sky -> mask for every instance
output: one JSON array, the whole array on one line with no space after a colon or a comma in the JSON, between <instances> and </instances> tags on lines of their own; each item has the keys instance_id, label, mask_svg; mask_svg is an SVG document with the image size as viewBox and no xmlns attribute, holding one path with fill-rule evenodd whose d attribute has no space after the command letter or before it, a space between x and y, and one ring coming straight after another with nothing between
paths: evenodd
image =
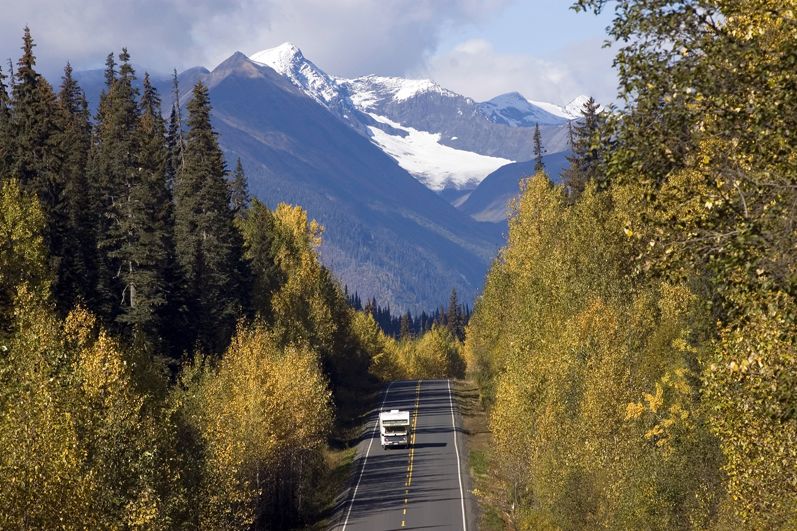
<instances>
[{"instance_id":1,"label":"sky","mask_svg":"<svg viewBox=\"0 0 797 531\"><path fill-rule=\"evenodd\" d=\"M584 93L608 104L616 97L616 76L611 67L613 50L602 47L611 12L598 16L570 11L570 0L95 0L0 0L0 54L4 71L8 71L6 58L18 59L23 26L29 25L37 46L38 68L47 76L55 79L68 60L77 71L102 67L106 54L127 47L135 64L157 74L199 66L213 68L237 50L249 54L290 41L303 50L304 55L330 74L347 78L369 74L430 78L451 90L480 101L514 90L533 100L564 104Z\"/></svg>"}]
</instances>

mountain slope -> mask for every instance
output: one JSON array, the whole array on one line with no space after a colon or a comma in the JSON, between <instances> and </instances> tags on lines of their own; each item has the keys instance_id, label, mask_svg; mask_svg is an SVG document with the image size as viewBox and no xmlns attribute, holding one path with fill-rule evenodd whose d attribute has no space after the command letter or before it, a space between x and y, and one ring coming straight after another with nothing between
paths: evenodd
<instances>
[{"instance_id":1,"label":"mountain slope","mask_svg":"<svg viewBox=\"0 0 797 531\"><path fill-rule=\"evenodd\" d=\"M474 222L413 178L375 145L331 114L277 72L236 53L206 77L214 110L214 122L229 160L240 156L244 162L252 192L273 207L280 200L301 204L326 227L325 243L321 251L325 261L349 288L401 308L428 309L446 300L452 286L462 293L465 300L472 300L480 288L484 273L500 242L495 226Z\"/></svg>"},{"instance_id":2,"label":"mountain slope","mask_svg":"<svg viewBox=\"0 0 797 531\"><path fill-rule=\"evenodd\" d=\"M505 165L489 175L471 192L466 200L459 205L460 210L477 220L498 223L506 220L510 201L519 194L519 180L534 174L535 160ZM561 173L568 165L567 158L570 152L561 152L544 156L543 161L547 172L554 182L559 182Z\"/></svg>"}]
</instances>

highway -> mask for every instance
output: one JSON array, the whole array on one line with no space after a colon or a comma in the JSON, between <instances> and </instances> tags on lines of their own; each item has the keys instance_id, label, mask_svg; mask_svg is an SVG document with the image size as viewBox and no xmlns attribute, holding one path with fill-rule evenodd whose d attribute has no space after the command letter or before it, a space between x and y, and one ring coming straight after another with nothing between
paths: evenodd
<instances>
[{"instance_id":1,"label":"highway","mask_svg":"<svg viewBox=\"0 0 797 531\"><path fill-rule=\"evenodd\" d=\"M475 530L473 523L473 503L469 495L469 479L467 473L467 457L461 431L461 420L456 407L456 397L449 380L393 382L384 390L380 408L372 413L358 448L351 485L333 529L344 531L369 531L403 529L418 529ZM410 422L413 427L409 448L381 448L377 423L379 410L407 410L411 412Z\"/></svg>"}]
</instances>

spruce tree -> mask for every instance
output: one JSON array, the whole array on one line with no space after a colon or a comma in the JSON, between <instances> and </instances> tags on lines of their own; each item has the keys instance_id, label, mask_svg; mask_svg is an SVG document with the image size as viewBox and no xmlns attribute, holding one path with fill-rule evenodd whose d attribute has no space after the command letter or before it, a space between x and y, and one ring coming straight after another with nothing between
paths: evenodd
<instances>
[{"instance_id":1,"label":"spruce tree","mask_svg":"<svg viewBox=\"0 0 797 531\"><path fill-rule=\"evenodd\" d=\"M11 177L10 173L12 168L14 149L11 119L10 98L5 81L7 78L0 67L0 185L3 180Z\"/></svg>"},{"instance_id":2,"label":"spruce tree","mask_svg":"<svg viewBox=\"0 0 797 531\"><path fill-rule=\"evenodd\" d=\"M230 201L231 207L234 213L239 216L243 216L249 206L250 198L247 181L240 158L238 158L232 179L229 184L230 188Z\"/></svg>"},{"instance_id":3,"label":"spruce tree","mask_svg":"<svg viewBox=\"0 0 797 531\"><path fill-rule=\"evenodd\" d=\"M174 121L176 124L176 130L177 152L182 153L185 148L185 137L183 133L181 109L179 81L176 69L174 69L173 72L172 88L173 92L173 110L175 114Z\"/></svg>"},{"instance_id":4,"label":"spruce tree","mask_svg":"<svg viewBox=\"0 0 797 531\"><path fill-rule=\"evenodd\" d=\"M33 52L35 45L27 26L23 38L22 55L19 60L12 91L11 112L11 122L13 142L13 161L11 173L17 178L25 191L37 195L45 217L44 239L50 256L50 266L56 274L56 285L63 274L63 259L68 241L64 194L64 184L61 170L63 155L59 141L56 98L51 86L35 69L36 58Z\"/></svg>"},{"instance_id":5,"label":"spruce tree","mask_svg":"<svg viewBox=\"0 0 797 531\"><path fill-rule=\"evenodd\" d=\"M543 155L545 151L542 146L540 129L538 124L535 124L535 129L534 133L533 142L535 161L535 173L545 172L545 168L543 160Z\"/></svg>"},{"instance_id":6,"label":"spruce tree","mask_svg":"<svg viewBox=\"0 0 797 531\"><path fill-rule=\"evenodd\" d=\"M101 99L97 125L96 144L91 163L92 178L97 190L96 207L100 214L97 225L98 270L96 312L109 323L116 321L123 305L130 305L130 290L122 279L123 272L128 275L133 266L132 257L127 247L132 237L129 231L131 211L131 191L134 183L139 179L138 168L139 137L136 133L139 117L139 112L136 100L138 90L133 86L134 71L129 62L129 55L124 48L119 57L122 62L118 78L113 80L107 94ZM110 60L106 72L106 81L111 80L114 69Z\"/></svg>"},{"instance_id":7,"label":"spruce tree","mask_svg":"<svg viewBox=\"0 0 797 531\"><path fill-rule=\"evenodd\" d=\"M105 69L104 73L105 85L107 91L110 92L116 79L117 75L115 58L113 52L112 52L107 55L105 63Z\"/></svg>"},{"instance_id":8,"label":"spruce tree","mask_svg":"<svg viewBox=\"0 0 797 531\"><path fill-rule=\"evenodd\" d=\"M273 295L286 280L285 276L276 263L275 253L279 247L275 240L276 232L274 215L263 203L255 198L246 215L237 218L237 224L243 236L245 244L244 256L248 263L251 274L251 305L254 312L267 321L271 321L272 315L271 300Z\"/></svg>"},{"instance_id":9,"label":"spruce tree","mask_svg":"<svg viewBox=\"0 0 797 531\"><path fill-rule=\"evenodd\" d=\"M184 150L184 141L180 108L179 87L177 73L175 69L173 73L172 92L173 99L167 132L167 148L169 155L167 170L167 181L170 188L173 192L176 176L182 166L182 158Z\"/></svg>"},{"instance_id":10,"label":"spruce tree","mask_svg":"<svg viewBox=\"0 0 797 531\"><path fill-rule=\"evenodd\" d=\"M204 349L219 353L226 346L241 308L242 291L241 282L242 246L240 236L233 223L234 215L229 206L225 162L210 120L211 107L207 87L200 82L194 87L192 100L188 104L188 131L183 154L183 161L175 186L175 228L177 257L186 279L192 305L191 312L197 340Z\"/></svg>"},{"instance_id":11,"label":"spruce tree","mask_svg":"<svg viewBox=\"0 0 797 531\"><path fill-rule=\"evenodd\" d=\"M409 312L407 312L401 316L400 321L400 339L405 340L411 339L412 335L411 324L411 318Z\"/></svg>"},{"instance_id":12,"label":"spruce tree","mask_svg":"<svg viewBox=\"0 0 797 531\"><path fill-rule=\"evenodd\" d=\"M464 325L456 289L452 289L450 296L446 322L446 326L453 336L460 340L464 340Z\"/></svg>"},{"instance_id":13,"label":"spruce tree","mask_svg":"<svg viewBox=\"0 0 797 531\"><path fill-rule=\"evenodd\" d=\"M605 153L605 142L602 137L605 126L605 119L599 112L600 107L591 96L585 103L581 111L582 116L570 130L570 136L572 155L567 158L570 166L563 171L563 178L568 191L572 198L577 198L584 190L588 182L595 181L602 185L604 173L601 168Z\"/></svg>"},{"instance_id":14,"label":"spruce tree","mask_svg":"<svg viewBox=\"0 0 797 531\"><path fill-rule=\"evenodd\" d=\"M91 128L87 101L84 94L73 77L71 65L67 62L58 96L58 112L57 116L58 130L57 142L63 155L62 176L64 188L65 222L65 246L59 276L54 287L55 301L63 313L70 310L79 302L87 302L93 299L95 280L96 240L94 230L94 215L88 191L90 185L86 175L88 155L91 143Z\"/></svg>"},{"instance_id":15,"label":"spruce tree","mask_svg":"<svg viewBox=\"0 0 797 531\"><path fill-rule=\"evenodd\" d=\"M42 193L46 187L47 180L52 178L48 171L50 167L50 150L53 142L55 97L49 84L35 69L36 59L33 50L35 46L29 28L25 27L22 47L23 53L17 63L16 80L13 87L12 115L15 144L15 161L13 173L27 190Z\"/></svg>"},{"instance_id":16,"label":"spruce tree","mask_svg":"<svg viewBox=\"0 0 797 531\"><path fill-rule=\"evenodd\" d=\"M182 157L180 125L176 105L172 107L166 135L166 144L168 156L166 171L166 178L169 189L173 192L177 173L181 165Z\"/></svg>"},{"instance_id":17,"label":"spruce tree","mask_svg":"<svg viewBox=\"0 0 797 531\"><path fill-rule=\"evenodd\" d=\"M119 223L120 232L125 235L116 254L121 266L120 279L122 287L121 310L118 321L132 328L133 332L149 342L159 341L166 327L164 320L170 290L170 262L173 257L173 220L170 195L166 180L166 169L168 156L165 143L165 127L160 112L160 99L146 73L143 80L143 91L138 112L139 118L134 134L136 138L133 144L137 149L135 160L136 171L127 185L128 192ZM126 67L126 60L122 67L122 83Z\"/></svg>"}]
</instances>

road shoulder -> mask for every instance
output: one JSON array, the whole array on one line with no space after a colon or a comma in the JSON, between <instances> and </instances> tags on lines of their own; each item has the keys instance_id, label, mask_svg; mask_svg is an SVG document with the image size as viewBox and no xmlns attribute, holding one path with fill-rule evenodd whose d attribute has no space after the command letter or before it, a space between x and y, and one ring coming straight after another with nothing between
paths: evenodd
<instances>
[{"instance_id":1,"label":"road shoulder","mask_svg":"<svg viewBox=\"0 0 797 531\"><path fill-rule=\"evenodd\" d=\"M499 467L493 463L492 442L487 413L482 404L479 389L475 382L468 380L456 380L455 384L458 408L462 417L461 423L466 455L462 459L466 467L472 503L472 523L470 520L468 529L479 529L483 531L497 531L512 528L509 513L510 507L506 506L504 498L503 480L498 474Z\"/></svg>"}]
</instances>

